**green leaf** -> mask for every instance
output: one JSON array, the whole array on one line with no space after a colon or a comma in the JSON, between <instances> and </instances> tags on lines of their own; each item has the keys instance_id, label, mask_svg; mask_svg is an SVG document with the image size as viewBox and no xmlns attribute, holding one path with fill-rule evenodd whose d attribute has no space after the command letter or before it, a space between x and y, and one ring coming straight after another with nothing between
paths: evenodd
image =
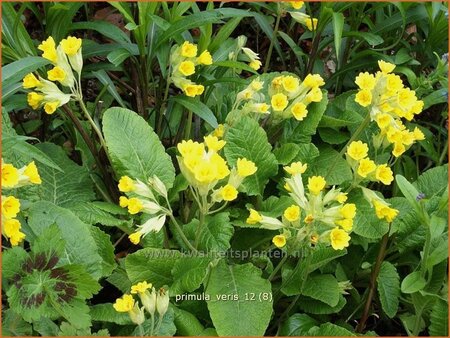
<instances>
[{"instance_id":1,"label":"green leaf","mask_svg":"<svg viewBox=\"0 0 450 338\"><path fill-rule=\"evenodd\" d=\"M125 325L132 324L130 317L128 313L124 313L118 312L114 309L112 303L107 303L105 304L97 304L90 307L90 313L92 321L96 321L103 322L113 323L121 325Z\"/></svg>"},{"instance_id":2,"label":"green leaf","mask_svg":"<svg viewBox=\"0 0 450 338\"><path fill-rule=\"evenodd\" d=\"M100 290L100 285L89 275L81 265L64 265L65 257L61 256L61 250L53 251L52 243L57 242L64 251L64 242L61 231L56 225L52 225L43 231L39 240L35 242L25 260L21 257L15 257L21 260L20 270L14 274L12 279L13 283L6 292L11 309L21 314L24 319L29 322L37 320L42 317L49 318L57 318L61 316L68 320L74 327L81 328L90 326L89 308L84 301ZM5 263L12 264L10 258L20 251L8 250L5 254L6 258ZM15 264L19 263L16 258ZM46 246L47 250L43 251Z\"/></svg>"},{"instance_id":3,"label":"green leaf","mask_svg":"<svg viewBox=\"0 0 450 338\"><path fill-rule=\"evenodd\" d=\"M341 157L337 151L328 146L324 146L319 148L320 155L313 161L311 165L308 169L312 174L317 175L324 176L328 185L337 185L347 181L351 180L353 176L350 168L347 162Z\"/></svg>"},{"instance_id":4,"label":"green leaf","mask_svg":"<svg viewBox=\"0 0 450 338\"><path fill-rule=\"evenodd\" d=\"M174 294L181 294L187 292L192 292L199 288L203 281L206 276L207 272L208 266L212 258L206 257L184 257L177 260L174 265L171 272L173 276L174 282L170 288L170 292Z\"/></svg>"},{"instance_id":5,"label":"green leaf","mask_svg":"<svg viewBox=\"0 0 450 338\"><path fill-rule=\"evenodd\" d=\"M81 202L87 202L92 201L95 197L93 189L93 183L90 177L88 170L84 167L78 165L69 159L62 148L50 143L42 143L37 145L37 148L52 159L63 171L60 171L42 164L38 163L37 166L43 183L38 188L39 200L49 201L56 205L68 208Z\"/></svg>"},{"instance_id":6,"label":"green leaf","mask_svg":"<svg viewBox=\"0 0 450 338\"><path fill-rule=\"evenodd\" d=\"M189 312L176 307L174 307L174 323L177 329L177 336L199 336L204 331L204 327L196 317L196 316Z\"/></svg>"},{"instance_id":7,"label":"green leaf","mask_svg":"<svg viewBox=\"0 0 450 338\"><path fill-rule=\"evenodd\" d=\"M327 304L332 307L336 306L339 302L340 290L339 285L335 277L329 274L325 274L321 275L309 276L302 291L302 294Z\"/></svg>"},{"instance_id":8,"label":"green leaf","mask_svg":"<svg viewBox=\"0 0 450 338\"><path fill-rule=\"evenodd\" d=\"M335 47L336 57L339 63L340 63L340 49L342 41L342 35L344 24L344 14L340 13L333 12L332 17L333 28L334 42Z\"/></svg>"},{"instance_id":9,"label":"green leaf","mask_svg":"<svg viewBox=\"0 0 450 338\"><path fill-rule=\"evenodd\" d=\"M114 98L121 107L125 108L126 106L120 95L117 91L116 87L114 83L106 72L107 71L100 69L102 70L93 71L92 73L105 87L106 85L108 91Z\"/></svg>"},{"instance_id":10,"label":"green leaf","mask_svg":"<svg viewBox=\"0 0 450 338\"><path fill-rule=\"evenodd\" d=\"M103 130L108 149L114 169L119 176L127 175L134 179L139 179L144 182L155 175L164 182L167 188L172 187L175 177L174 168L170 158L165 152L165 150L158 137L144 119L131 110L120 108L110 108L104 113L103 124Z\"/></svg>"},{"instance_id":11,"label":"green leaf","mask_svg":"<svg viewBox=\"0 0 450 338\"><path fill-rule=\"evenodd\" d=\"M307 313L312 314L318 315L333 314L339 313L343 309L347 302L344 296L340 294L338 303L336 306L332 307L327 304L309 297L301 296L298 303L301 310Z\"/></svg>"},{"instance_id":12,"label":"green leaf","mask_svg":"<svg viewBox=\"0 0 450 338\"><path fill-rule=\"evenodd\" d=\"M401 284L401 291L404 293L414 293L424 288L426 284L426 281L423 276L422 276L420 271L416 271L409 274L409 275L404 278Z\"/></svg>"},{"instance_id":13,"label":"green leaf","mask_svg":"<svg viewBox=\"0 0 450 338\"><path fill-rule=\"evenodd\" d=\"M306 314L302 314L296 313L283 322L276 336L306 336L309 330L313 327L319 323L317 321Z\"/></svg>"},{"instance_id":14,"label":"green leaf","mask_svg":"<svg viewBox=\"0 0 450 338\"><path fill-rule=\"evenodd\" d=\"M254 162L258 168L256 173L246 178L243 183L243 190L249 195L262 195L265 187L270 177L274 176L277 172L278 168L276 157L272 152L272 148L267 139L267 135L255 120L244 116L226 132L225 139L227 143L225 147L225 155L230 165L234 166L239 158L246 158Z\"/></svg>"},{"instance_id":15,"label":"green leaf","mask_svg":"<svg viewBox=\"0 0 450 338\"><path fill-rule=\"evenodd\" d=\"M445 189L448 185L448 164L443 166L436 167L428 170L418 177L417 181L414 184L417 188L419 192L424 193L427 199L431 198L435 195L439 195L443 193Z\"/></svg>"},{"instance_id":16,"label":"green leaf","mask_svg":"<svg viewBox=\"0 0 450 338\"><path fill-rule=\"evenodd\" d=\"M383 310L389 318L394 318L397 312L399 304L400 291L400 287L399 276L396 269L394 265L386 261L382 263L379 274L377 278L377 287L379 296Z\"/></svg>"},{"instance_id":17,"label":"green leaf","mask_svg":"<svg viewBox=\"0 0 450 338\"><path fill-rule=\"evenodd\" d=\"M176 327L174 323L174 311L171 305L166 313L165 313L161 323L157 330L152 333L156 336L173 336L176 332ZM146 319L142 324L143 336L150 336L151 331L152 327L152 323L150 319ZM142 336L139 326L136 326L134 332L133 330L132 336ZM155 321L156 322L160 321L158 317Z\"/></svg>"},{"instance_id":18,"label":"green leaf","mask_svg":"<svg viewBox=\"0 0 450 338\"><path fill-rule=\"evenodd\" d=\"M200 233L198 249L208 252L215 251L225 251L230 248L230 241L234 233L234 229L229 219L229 213L225 212L223 213L219 213L212 216L205 216L205 223ZM196 232L199 225L199 221L196 218L184 227L187 237L195 241Z\"/></svg>"},{"instance_id":19,"label":"green leaf","mask_svg":"<svg viewBox=\"0 0 450 338\"><path fill-rule=\"evenodd\" d=\"M349 198L349 202L355 203L356 207L356 214L354 222L353 232L357 234L366 238L373 239L378 239L388 232L389 228L389 224L385 221L377 218L375 211L365 199L359 194L355 194Z\"/></svg>"},{"instance_id":20,"label":"green leaf","mask_svg":"<svg viewBox=\"0 0 450 338\"><path fill-rule=\"evenodd\" d=\"M340 326L330 323L327 323L320 325L320 327L313 327L313 328L309 330L308 335L313 336L356 336L356 334Z\"/></svg>"},{"instance_id":21,"label":"green leaf","mask_svg":"<svg viewBox=\"0 0 450 338\"><path fill-rule=\"evenodd\" d=\"M6 309L2 314L2 336L32 336L32 329L31 324L24 321L21 315L15 312L11 309Z\"/></svg>"},{"instance_id":22,"label":"green leaf","mask_svg":"<svg viewBox=\"0 0 450 338\"><path fill-rule=\"evenodd\" d=\"M214 66L223 67L234 69L244 70L254 74L258 74L259 73L246 64L242 62L236 61L232 61L229 60L225 61L218 61L213 63Z\"/></svg>"},{"instance_id":23,"label":"green leaf","mask_svg":"<svg viewBox=\"0 0 450 338\"><path fill-rule=\"evenodd\" d=\"M221 260L216 267L212 269L207 287L204 293L209 295L210 299L207 303L211 318L219 336L236 336L240 335L255 336L263 336L270 320L272 312L272 300L267 300L261 299L262 295L269 295L271 292L271 283L261 277L261 271L251 264L238 265L228 266L224 260ZM230 294L230 299L221 300L223 296L227 297ZM253 294L256 300L250 300ZM249 300L245 300L247 296Z\"/></svg>"},{"instance_id":24,"label":"green leaf","mask_svg":"<svg viewBox=\"0 0 450 338\"><path fill-rule=\"evenodd\" d=\"M96 243L97 251L102 258L102 262L99 267L101 266L103 276L109 276L115 268L116 266L114 250L114 246L112 245L110 236L97 227L94 226L89 228L92 236Z\"/></svg>"},{"instance_id":25,"label":"green leaf","mask_svg":"<svg viewBox=\"0 0 450 338\"><path fill-rule=\"evenodd\" d=\"M432 307L432 311L430 317L430 325L428 331L431 336L441 336L445 337L448 336L448 303L444 301L439 299Z\"/></svg>"},{"instance_id":26,"label":"green leaf","mask_svg":"<svg viewBox=\"0 0 450 338\"><path fill-rule=\"evenodd\" d=\"M145 248L127 256L125 260L125 267L128 277L133 285L138 282L147 281L152 283L156 288L166 285L172 285L173 279L171 272L177 260L183 256L181 252L174 250L170 250L149 248Z\"/></svg>"},{"instance_id":27,"label":"green leaf","mask_svg":"<svg viewBox=\"0 0 450 338\"><path fill-rule=\"evenodd\" d=\"M50 64L50 61L41 57L33 56L28 56L17 61L10 63L3 67L2 72L2 82L3 86L13 83L21 81L26 74L33 72L39 68L44 66Z\"/></svg>"},{"instance_id":28,"label":"green leaf","mask_svg":"<svg viewBox=\"0 0 450 338\"><path fill-rule=\"evenodd\" d=\"M109 22L97 20L98 21L82 22L76 22L71 24L70 30L94 30L98 32L104 36L117 42L125 44L130 44L130 39L127 34L123 31L117 26Z\"/></svg>"},{"instance_id":29,"label":"green leaf","mask_svg":"<svg viewBox=\"0 0 450 338\"><path fill-rule=\"evenodd\" d=\"M282 272L283 283L281 288L282 292L288 296L296 295L301 293L301 287L304 281L310 273L325 265L333 260L346 254L346 250L335 250L329 247L318 247L313 250L307 258L299 260L294 269L288 269L283 267Z\"/></svg>"},{"instance_id":30,"label":"green leaf","mask_svg":"<svg viewBox=\"0 0 450 338\"><path fill-rule=\"evenodd\" d=\"M293 143L284 143L278 148L273 151L274 154L277 159L278 163L282 165L286 165L292 163L299 151L299 147L297 144Z\"/></svg>"},{"instance_id":31,"label":"green leaf","mask_svg":"<svg viewBox=\"0 0 450 338\"><path fill-rule=\"evenodd\" d=\"M131 56L131 54L128 49L122 48L120 48L108 53L107 57L108 61L112 63L113 65L117 67L121 65L125 60Z\"/></svg>"},{"instance_id":32,"label":"green leaf","mask_svg":"<svg viewBox=\"0 0 450 338\"><path fill-rule=\"evenodd\" d=\"M418 203L416 199L419 194L417 190L406 178L401 175L396 175L395 178L397 184L399 188L412 207L417 211L420 212L420 209Z\"/></svg>"},{"instance_id":33,"label":"green leaf","mask_svg":"<svg viewBox=\"0 0 450 338\"><path fill-rule=\"evenodd\" d=\"M84 222L88 224L94 225L98 223L107 226L120 226L129 223L128 221L120 219L108 212L100 208L95 204L91 202L82 202L71 206L70 210L78 217Z\"/></svg>"},{"instance_id":34,"label":"green leaf","mask_svg":"<svg viewBox=\"0 0 450 338\"><path fill-rule=\"evenodd\" d=\"M196 99L185 96L174 96L170 99L180 104L190 111L194 113L209 124L211 127L216 128L218 124L217 120L214 114L205 104L200 101Z\"/></svg>"},{"instance_id":35,"label":"green leaf","mask_svg":"<svg viewBox=\"0 0 450 338\"><path fill-rule=\"evenodd\" d=\"M46 229L55 223L61 231L61 235L66 243L64 256L60 260L66 264L71 263L81 264L85 266L87 271L95 278L99 278L103 275L102 269L98 268L103 264L103 260L99 253L99 248L90 230L91 226L87 225L79 220L71 211L57 206L47 201L35 202L30 208L29 211L28 225L33 232L32 237L39 238ZM50 241L49 245L54 242Z\"/></svg>"}]
</instances>

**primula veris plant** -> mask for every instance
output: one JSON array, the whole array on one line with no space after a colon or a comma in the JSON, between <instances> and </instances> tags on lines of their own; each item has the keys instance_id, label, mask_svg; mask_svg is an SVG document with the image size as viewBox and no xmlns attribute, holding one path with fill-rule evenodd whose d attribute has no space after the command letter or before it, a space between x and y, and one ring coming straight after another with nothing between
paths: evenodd
<instances>
[{"instance_id":1,"label":"primula veris plant","mask_svg":"<svg viewBox=\"0 0 450 338\"><path fill-rule=\"evenodd\" d=\"M161 2L138 2L2 4L2 216L2 336L334 336L377 335L448 336L448 139L447 135L448 99L447 8L440 3L245 2L241 3Z\"/></svg>"}]
</instances>

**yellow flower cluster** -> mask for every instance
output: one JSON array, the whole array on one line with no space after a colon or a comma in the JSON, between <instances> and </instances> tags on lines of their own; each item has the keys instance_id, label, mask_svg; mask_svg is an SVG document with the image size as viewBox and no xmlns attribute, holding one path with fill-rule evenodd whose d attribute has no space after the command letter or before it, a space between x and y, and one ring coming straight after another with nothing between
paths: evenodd
<instances>
[{"instance_id":1,"label":"yellow flower cluster","mask_svg":"<svg viewBox=\"0 0 450 338\"><path fill-rule=\"evenodd\" d=\"M324 85L324 82L320 75L314 74L308 74L302 82L295 74L275 76L265 89L265 83L257 78L253 80L245 89L238 93L233 107L233 111L237 111L241 114L253 115L257 118L270 113L272 118L277 121L294 117L297 121L302 121L308 115L308 105L312 102L320 102L323 97L320 87Z\"/></svg>"},{"instance_id":2,"label":"yellow flower cluster","mask_svg":"<svg viewBox=\"0 0 450 338\"><path fill-rule=\"evenodd\" d=\"M338 189L333 188L325 193L326 181L323 176L313 176L308 178L307 193L303 184L302 175L307 170L307 165L300 162L295 162L283 168L291 176L286 179L285 188L289 191L290 195L295 203L285 209L281 221L275 218L262 215L254 209L250 209L250 214L246 221L249 225L259 223L262 228L273 230L281 230L281 234L274 236L272 242L279 248L284 247L290 238L293 244L301 246L304 242L316 244L321 243L329 244L336 250L341 250L348 246L350 238L349 234L353 226L353 220L356 215L356 206L351 203L345 203L348 197Z\"/></svg>"},{"instance_id":3,"label":"yellow flower cluster","mask_svg":"<svg viewBox=\"0 0 450 338\"><path fill-rule=\"evenodd\" d=\"M183 141L177 145L178 150L181 156L177 156L181 171L193 189L199 196L199 200L205 198L211 190L212 192L212 203L224 201L232 201L237 198L238 193L238 189L245 177L252 175L257 171L256 164L245 158L237 159L236 166L230 169L225 159L218 152L225 146L226 142L218 137L213 135L209 135L204 138L204 143L195 142L191 140ZM228 177L228 182L215 189L214 189L218 183Z\"/></svg>"},{"instance_id":4,"label":"yellow flower cluster","mask_svg":"<svg viewBox=\"0 0 450 338\"><path fill-rule=\"evenodd\" d=\"M154 321L155 309L159 316L159 320L162 321L162 318L167 311L169 306L169 291L162 288L160 290L156 291L152 284L144 281L131 286L131 290L130 294L125 294L120 298L116 299L115 303L113 304L113 308L118 312L127 312L129 315L132 322L137 325L141 325L145 320L145 314L144 309L149 313L152 318L152 324ZM139 307L138 303L133 297L136 293L141 301L142 307Z\"/></svg>"},{"instance_id":5,"label":"yellow flower cluster","mask_svg":"<svg viewBox=\"0 0 450 338\"><path fill-rule=\"evenodd\" d=\"M17 215L20 211L20 200L13 196L7 196L1 195L2 213L1 221L2 227L2 232L5 237L8 238L12 246L16 246L24 240L25 234L21 232L21 225L20 221L16 219ZM11 164L7 164L2 161L1 170L1 184L3 189L9 189L16 188L31 184L41 184L41 179L34 161L19 169L15 167Z\"/></svg>"},{"instance_id":6,"label":"yellow flower cluster","mask_svg":"<svg viewBox=\"0 0 450 338\"><path fill-rule=\"evenodd\" d=\"M157 196L163 196L167 201L167 190L163 182L157 177L150 178L146 184L145 184L139 180L134 180L127 176L122 176L119 181L118 187L120 192L126 193L126 196L121 196L119 202L120 206L128 209L128 212L133 215L142 212L152 216L143 224L138 226L138 230L128 236L129 240L134 244L138 244L142 238L151 232L159 232L165 224L166 216L171 212L159 204Z\"/></svg>"},{"instance_id":7,"label":"yellow flower cluster","mask_svg":"<svg viewBox=\"0 0 450 338\"><path fill-rule=\"evenodd\" d=\"M381 146L386 147L393 143L392 154L397 157L404 153L415 141L425 139L424 135L417 127L412 131L408 130L402 122L402 118L411 121L415 115L421 113L424 104L423 101L417 99L414 91L404 86L400 76L391 73L395 69L395 65L382 61L378 61L380 70L375 74L371 74L367 72L358 74L355 81L359 89L354 100L363 107L369 107L371 120L376 122L380 130L380 134L374 137L374 144L377 148Z\"/></svg>"},{"instance_id":8,"label":"yellow flower cluster","mask_svg":"<svg viewBox=\"0 0 450 338\"><path fill-rule=\"evenodd\" d=\"M381 182L386 185L390 185L394 179L392 170L388 166L387 164L382 164L378 165L372 160L368 156L368 152L369 148L367 144L360 141L354 141L348 146L346 154L346 158L352 169L357 174L360 179L365 180Z\"/></svg>"},{"instance_id":9,"label":"yellow flower cluster","mask_svg":"<svg viewBox=\"0 0 450 338\"><path fill-rule=\"evenodd\" d=\"M199 55L198 54L198 48L196 44L186 41L180 46L176 45L171 55L171 63L172 71L171 78L175 86L181 89L188 97L194 97L202 94L205 86L197 84L186 78L196 73L195 67L199 65L211 65L213 61L211 54L206 50Z\"/></svg>"},{"instance_id":10,"label":"yellow flower cluster","mask_svg":"<svg viewBox=\"0 0 450 338\"><path fill-rule=\"evenodd\" d=\"M77 82L73 73L73 70L77 72L79 78L83 65L81 50L82 40L75 37L70 36L61 41L57 48L53 38L51 37L41 43L37 48L43 52L42 56L48 60L53 64L53 68L47 72L47 76L48 80L36 76L32 73L27 74L23 80L23 88L28 89L35 88L35 91L28 93L27 100L29 105L34 109L42 107L47 114L53 114L57 108L67 103L70 99L72 95L63 93L54 82L58 82L65 87L68 87L72 93L76 93ZM78 87L78 93L82 90Z\"/></svg>"}]
</instances>

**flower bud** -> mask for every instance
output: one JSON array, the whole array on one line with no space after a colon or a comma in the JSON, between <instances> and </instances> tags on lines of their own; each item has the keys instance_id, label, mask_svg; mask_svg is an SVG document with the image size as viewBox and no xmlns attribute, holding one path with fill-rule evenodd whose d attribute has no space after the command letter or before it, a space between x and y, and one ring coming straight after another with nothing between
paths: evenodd
<instances>
[{"instance_id":1,"label":"flower bud","mask_svg":"<svg viewBox=\"0 0 450 338\"><path fill-rule=\"evenodd\" d=\"M167 191L166 187L162 181L156 176L153 176L153 177L149 179L149 183L154 190L159 194L164 197L167 198Z\"/></svg>"},{"instance_id":2,"label":"flower bud","mask_svg":"<svg viewBox=\"0 0 450 338\"><path fill-rule=\"evenodd\" d=\"M145 320L144 308L139 308L139 307L137 303L135 303L134 307L128 312L131 320L133 323L137 325L141 325Z\"/></svg>"},{"instance_id":3,"label":"flower bud","mask_svg":"<svg viewBox=\"0 0 450 338\"><path fill-rule=\"evenodd\" d=\"M165 290L164 288L160 288L157 294L156 301L156 309L161 317L167 312L169 304L169 290Z\"/></svg>"},{"instance_id":4,"label":"flower bud","mask_svg":"<svg viewBox=\"0 0 450 338\"><path fill-rule=\"evenodd\" d=\"M143 293L139 293L139 296L144 307L147 311L148 312L152 315L154 314L156 306L156 292L154 288L152 288L152 292L151 293L147 290Z\"/></svg>"}]
</instances>

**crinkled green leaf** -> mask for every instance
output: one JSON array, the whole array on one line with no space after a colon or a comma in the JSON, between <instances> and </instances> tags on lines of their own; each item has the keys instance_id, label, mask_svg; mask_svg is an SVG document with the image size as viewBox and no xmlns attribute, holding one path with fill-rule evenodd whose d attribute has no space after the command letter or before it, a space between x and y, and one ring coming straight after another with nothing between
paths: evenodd
<instances>
[{"instance_id":1,"label":"crinkled green leaf","mask_svg":"<svg viewBox=\"0 0 450 338\"><path fill-rule=\"evenodd\" d=\"M398 309L399 304L400 290L400 285L399 276L396 269L394 265L386 261L382 263L379 274L377 278L377 287L379 296L383 310L389 318L393 318L396 314Z\"/></svg>"}]
</instances>

